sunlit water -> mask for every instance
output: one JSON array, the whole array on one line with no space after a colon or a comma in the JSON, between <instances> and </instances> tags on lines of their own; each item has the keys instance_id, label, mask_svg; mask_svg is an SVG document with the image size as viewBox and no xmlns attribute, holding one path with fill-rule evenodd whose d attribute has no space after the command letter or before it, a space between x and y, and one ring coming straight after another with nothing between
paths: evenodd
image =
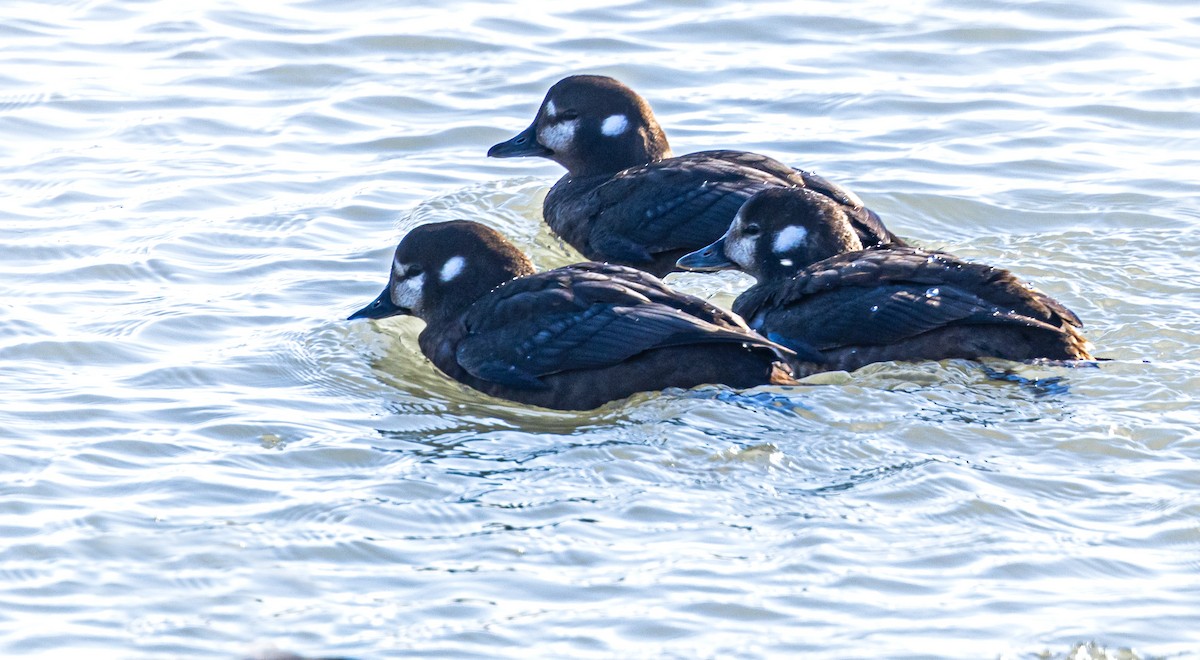
<instances>
[{"instance_id":1,"label":"sunlit water","mask_svg":"<svg viewBox=\"0 0 1200 660\"><path fill-rule=\"evenodd\" d=\"M0 7L0 289L0 655L64 658L237 658L275 647L313 656L384 657L1198 658L1200 653L1200 6L1193 2L725 2L525 3L225 2L12 0ZM588 413L553 413L485 398L444 379L414 348L419 321L343 322L383 286L393 244L414 223L454 218L479 219L507 233L544 268L576 258L539 224L540 198L561 172L550 162L485 160L486 148L525 127L549 84L578 71L617 75L651 100L678 153L714 147L750 148L817 171L857 191L902 237L1014 270L1078 311L1106 364L1084 370L1000 364L1029 382L995 379L973 362L874 365L857 373L822 375L811 387L735 392L717 388L643 395ZM678 287L728 303L748 280L731 276L671 276Z\"/></svg>"}]
</instances>

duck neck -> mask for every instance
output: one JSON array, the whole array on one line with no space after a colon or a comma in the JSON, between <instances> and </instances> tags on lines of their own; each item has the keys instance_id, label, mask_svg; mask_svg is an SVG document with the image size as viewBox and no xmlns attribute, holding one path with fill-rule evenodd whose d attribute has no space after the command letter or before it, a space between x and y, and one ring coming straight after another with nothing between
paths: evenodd
<instances>
[{"instance_id":1,"label":"duck neck","mask_svg":"<svg viewBox=\"0 0 1200 660\"><path fill-rule=\"evenodd\" d=\"M602 175L611 175L629 168L647 165L672 157L671 149L666 137L659 125L652 119L649 123L617 139L605 138L588 151L588 158L561 163L568 168L569 175L573 178Z\"/></svg>"},{"instance_id":2,"label":"duck neck","mask_svg":"<svg viewBox=\"0 0 1200 660\"><path fill-rule=\"evenodd\" d=\"M461 282L455 282L453 287L443 293L439 302L425 315L424 320L428 326L440 326L453 322L478 300L500 286L516 278L535 273L532 264L526 260L514 260L499 260L478 266L472 277Z\"/></svg>"}]
</instances>

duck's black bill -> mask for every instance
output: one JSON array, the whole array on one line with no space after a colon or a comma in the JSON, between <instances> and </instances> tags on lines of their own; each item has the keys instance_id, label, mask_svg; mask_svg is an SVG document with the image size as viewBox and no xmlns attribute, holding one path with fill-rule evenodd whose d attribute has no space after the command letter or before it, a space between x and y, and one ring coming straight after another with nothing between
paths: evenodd
<instances>
[{"instance_id":1,"label":"duck's black bill","mask_svg":"<svg viewBox=\"0 0 1200 660\"><path fill-rule=\"evenodd\" d=\"M725 239L721 238L708 246L687 254L680 258L677 262L677 267L692 271L714 271L737 268L736 264L725 255Z\"/></svg>"},{"instance_id":2,"label":"duck's black bill","mask_svg":"<svg viewBox=\"0 0 1200 660\"><path fill-rule=\"evenodd\" d=\"M492 146L487 153L488 157L505 158L533 156L538 157L545 157L551 155L552 151L539 143L536 137L536 122L522 132L510 139Z\"/></svg>"},{"instance_id":3,"label":"duck's black bill","mask_svg":"<svg viewBox=\"0 0 1200 660\"><path fill-rule=\"evenodd\" d=\"M352 320L364 318L371 319L381 319L397 315L409 314L410 310L396 305L392 302L390 297L389 288L385 287L382 293L374 300L371 303L349 316L347 320Z\"/></svg>"}]
</instances>

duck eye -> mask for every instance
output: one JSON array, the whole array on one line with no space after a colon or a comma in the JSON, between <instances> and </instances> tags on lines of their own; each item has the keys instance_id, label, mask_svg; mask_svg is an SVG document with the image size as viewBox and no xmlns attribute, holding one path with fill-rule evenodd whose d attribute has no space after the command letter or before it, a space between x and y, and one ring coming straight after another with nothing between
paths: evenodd
<instances>
[{"instance_id":1,"label":"duck eye","mask_svg":"<svg viewBox=\"0 0 1200 660\"><path fill-rule=\"evenodd\" d=\"M405 272L405 277L414 277L420 275L422 272L422 268L418 265L414 264L406 267Z\"/></svg>"},{"instance_id":2,"label":"duck eye","mask_svg":"<svg viewBox=\"0 0 1200 660\"><path fill-rule=\"evenodd\" d=\"M580 115L577 111L573 110L564 110L559 116L562 120L567 121L578 119Z\"/></svg>"},{"instance_id":3,"label":"duck eye","mask_svg":"<svg viewBox=\"0 0 1200 660\"><path fill-rule=\"evenodd\" d=\"M755 224L748 224L743 227L741 233L746 236L757 236L761 230L759 225Z\"/></svg>"}]
</instances>

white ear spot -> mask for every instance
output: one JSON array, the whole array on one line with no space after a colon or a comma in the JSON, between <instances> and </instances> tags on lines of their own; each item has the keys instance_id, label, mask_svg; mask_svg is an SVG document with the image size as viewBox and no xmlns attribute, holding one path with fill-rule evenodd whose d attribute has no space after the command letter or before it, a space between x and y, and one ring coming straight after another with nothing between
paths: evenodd
<instances>
[{"instance_id":1,"label":"white ear spot","mask_svg":"<svg viewBox=\"0 0 1200 660\"><path fill-rule=\"evenodd\" d=\"M447 260L442 267L439 274L441 282L445 283L450 281L459 275L463 270L466 263L465 259L461 256L456 256Z\"/></svg>"},{"instance_id":2,"label":"white ear spot","mask_svg":"<svg viewBox=\"0 0 1200 660\"><path fill-rule=\"evenodd\" d=\"M603 120L601 127L601 131L605 136L614 137L624 133L628 128L628 118L624 115L611 115Z\"/></svg>"},{"instance_id":3,"label":"white ear spot","mask_svg":"<svg viewBox=\"0 0 1200 660\"><path fill-rule=\"evenodd\" d=\"M792 225L784 228L776 235L772 245L773 251L778 254L785 253L794 249L802 244L806 241L808 231L803 227Z\"/></svg>"},{"instance_id":4,"label":"white ear spot","mask_svg":"<svg viewBox=\"0 0 1200 660\"><path fill-rule=\"evenodd\" d=\"M552 100L546 102L546 115L552 118L556 116L557 112L556 107Z\"/></svg>"}]
</instances>

